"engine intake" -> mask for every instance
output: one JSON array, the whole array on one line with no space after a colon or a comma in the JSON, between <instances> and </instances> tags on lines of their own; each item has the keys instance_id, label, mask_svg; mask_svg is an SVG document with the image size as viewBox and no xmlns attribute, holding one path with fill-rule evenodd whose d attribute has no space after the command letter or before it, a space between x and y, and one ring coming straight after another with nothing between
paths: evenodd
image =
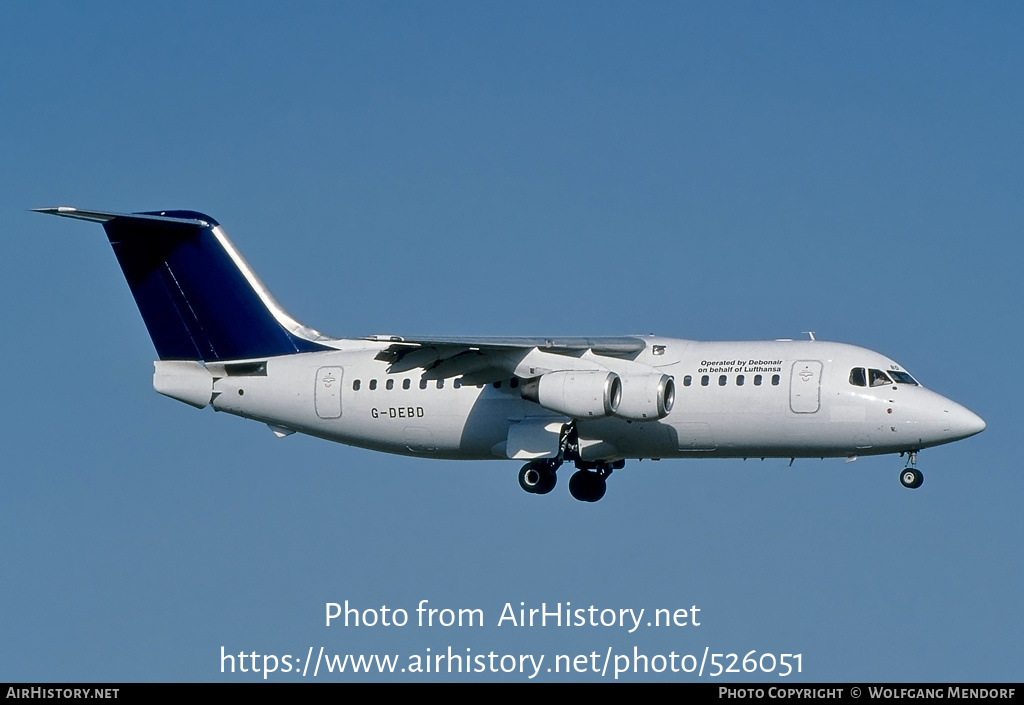
<instances>
[{"instance_id":1,"label":"engine intake","mask_svg":"<svg viewBox=\"0 0 1024 705\"><path fill-rule=\"evenodd\" d=\"M622 395L622 383L617 373L606 371L555 371L525 381L521 389L522 398L535 402L547 409L575 418L590 418L610 416L618 410Z\"/></svg>"},{"instance_id":2,"label":"engine intake","mask_svg":"<svg viewBox=\"0 0 1024 705\"><path fill-rule=\"evenodd\" d=\"M615 414L623 418L640 421L661 419L667 416L673 407L675 399L675 383L671 376L663 374L625 376L621 378L622 388L621 402Z\"/></svg>"}]
</instances>

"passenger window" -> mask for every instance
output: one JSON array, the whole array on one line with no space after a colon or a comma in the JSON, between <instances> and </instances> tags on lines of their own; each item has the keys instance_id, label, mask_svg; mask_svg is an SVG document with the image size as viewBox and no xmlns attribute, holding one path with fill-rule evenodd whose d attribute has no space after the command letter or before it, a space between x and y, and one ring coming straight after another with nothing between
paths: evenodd
<instances>
[{"instance_id":1,"label":"passenger window","mask_svg":"<svg viewBox=\"0 0 1024 705\"><path fill-rule=\"evenodd\" d=\"M708 386L709 382L709 376L707 375L703 375L701 379L701 385L704 386Z\"/></svg>"},{"instance_id":2,"label":"passenger window","mask_svg":"<svg viewBox=\"0 0 1024 705\"><path fill-rule=\"evenodd\" d=\"M419 388L422 390L426 389L428 383L426 379L421 379L419 384Z\"/></svg>"},{"instance_id":3,"label":"passenger window","mask_svg":"<svg viewBox=\"0 0 1024 705\"><path fill-rule=\"evenodd\" d=\"M497 389L500 389L501 387L501 381L496 381L493 383L493 387Z\"/></svg>"},{"instance_id":4,"label":"passenger window","mask_svg":"<svg viewBox=\"0 0 1024 705\"><path fill-rule=\"evenodd\" d=\"M737 376L736 381L737 386L743 386L745 381L745 376L741 374Z\"/></svg>"},{"instance_id":5,"label":"passenger window","mask_svg":"<svg viewBox=\"0 0 1024 705\"><path fill-rule=\"evenodd\" d=\"M372 390L376 390L377 386L377 380L375 379L371 379L369 383L369 389Z\"/></svg>"},{"instance_id":6,"label":"passenger window","mask_svg":"<svg viewBox=\"0 0 1024 705\"><path fill-rule=\"evenodd\" d=\"M726 386L727 382L727 376L725 375L720 375L719 380L718 382L719 386Z\"/></svg>"},{"instance_id":7,"label":"passenger window","mask_svg":"<svg viewBox=\"0 0 1024 705\"><path fill-rule=\"evenodd\" d=\"M518 378L512 378L510 382L510 387L513 389L518 388Z\"/></svg>"},{"instance_id":8,"label":"passenger window","mask_svg":"<svg viewBox=\"0 0 1024 705\"><path fill-rule=\"evenodd\" d=\"M386 382L386 389L391 391L394 387L394 380L389 378Z\"/></svg>"},{"instance_id":9,"label":"passenger window","mask_svg":"<svg viewBox=\"0 0 1024 705\"><path fill-rule=\"evenodd\" d=\"M436 383L436 388L438 389L442 389L444 385L444 380L442 379L438 379Z\"/></svg>"},{"instance_id":10,"label":"passenger window","mask_svg":"<svg viewBox=\"0 0 1024 705\"><path fill-rule=\"evenodd\" d=\"M866 383L865 372L864 368L853 368L850 373L849 382L852 386L866 387Z\"/></svg>"},{"instance_id":11,"label":"passenger window","mask_svg":"<svg viewBox=\"0 0 1024 705\"><path fill-rule=\"evenodd\" d=\"M357 379L353 381L353 391L359 391L361 386L361 380Z\"/></svg>"},{"instance_id":12,"label":"passenger window","mask_svg":"<svg viewBox=\"0 0 1024 705\"><path fill-rule=\"evenodd\" d=\"M772 376L771 383L774 386L778 386L780 382L780 375L776 374Z\"/></svg>"},{"instance_id":13,"label":"passenger window","mask_svg":"<svg viewBox=\"0 0 1024 705\"><path fill-rule=\"evenodd\" d=\"M692 377L690 375L686 375L683 379L683 385L687 387L691 385L692 381Z\"/></svg>"},{"instance_id":14,"label":"passenger window","mask_svg":"<svg viewBox=\"0 0 1024 705\"><path fill-rule=\"evenodd\" d=\"M454 388L457 389L461 388L462 385L461 378L456 378L453 383Z\"/></svg>"},{"instance_id":15,"label":"passenger window","mask_svg":"<svg viewBox=\"0 0 1024 705\"><path fill-rule=\"evenodd\" d=\"M757 386L761 386L762 382L762 375L759 374L754 376L754 385Z\"/></svg>"},{"instance_id":16,"label":"passenger window","mask_svg":"<svg viewBox=\"0 0 1024 705\"><path fill-rule=\"evenodd\" d=\"M411 385L411 380L407 378L403 380L402 388L406 390L410 389Z\"/></svg>"}]
</instances>

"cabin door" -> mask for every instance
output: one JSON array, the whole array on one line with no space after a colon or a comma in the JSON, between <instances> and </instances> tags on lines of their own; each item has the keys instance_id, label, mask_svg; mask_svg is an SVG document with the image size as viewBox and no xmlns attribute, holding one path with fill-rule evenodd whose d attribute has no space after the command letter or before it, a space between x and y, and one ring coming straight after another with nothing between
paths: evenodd
<instances>
[{"instance_id":1,"label":"cabin door","mask_svg":"<svg viewBox=\"0 0 1024 705\"><path fill-rule=\"evenodd\" d=\"M343 367L322 367L317 370L315 385L315 406L317 415L323 419L339 418L342 414L341 401L341 394Z\"/></svg>"},{"instance_id":2,"label":"cabin door","mask_svg":"<svg viewBox=\"0 0 1024 705\"><path fill-rule=\"evenodd\" d=\"M820 407L820 386L822 367L821 361L798 361L793 364L791 377L790 400L791 410L796 413L813 413L818 411Z\"/></svg>"}]
</instances>

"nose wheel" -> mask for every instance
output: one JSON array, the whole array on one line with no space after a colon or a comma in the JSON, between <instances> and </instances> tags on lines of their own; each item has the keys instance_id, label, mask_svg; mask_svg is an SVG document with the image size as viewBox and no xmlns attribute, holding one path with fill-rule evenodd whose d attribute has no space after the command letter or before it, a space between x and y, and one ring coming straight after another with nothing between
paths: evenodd
<instances>
[{"instance_id":1,"label":"nose wheel","mask_svg":"<svg viewBox=\"0 0 1024 705\"><path fill-rule=\"evenodd\" d=\"M923 484L924 478L923 474L916 468L916 451L909 452L908 466L901 471L900 476L900 481L903 486L910 489L917 489Z\"/></svg>"}]
</instances>

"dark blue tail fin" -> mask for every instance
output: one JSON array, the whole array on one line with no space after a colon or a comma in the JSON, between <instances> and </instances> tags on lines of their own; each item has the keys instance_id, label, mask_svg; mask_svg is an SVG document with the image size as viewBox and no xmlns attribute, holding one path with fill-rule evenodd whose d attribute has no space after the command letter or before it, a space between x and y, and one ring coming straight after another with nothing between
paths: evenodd
<instances>
[{"instance_id":1,"label":"dark blue tail fin","mask_svg":"<svg viewBox=\"0 0 1024 705\"><path fill-rule=\"evenodd\" d=\"M161 360L196 360L213 361L254 358L331 349L316 340L327 340L316 332L301 325L283 311L224 234L218 223L207 215L191 211L168 211L128 214L86 211L63 207L37 210L45 213L102 223Z\"/></svg>"}]
</instances>

